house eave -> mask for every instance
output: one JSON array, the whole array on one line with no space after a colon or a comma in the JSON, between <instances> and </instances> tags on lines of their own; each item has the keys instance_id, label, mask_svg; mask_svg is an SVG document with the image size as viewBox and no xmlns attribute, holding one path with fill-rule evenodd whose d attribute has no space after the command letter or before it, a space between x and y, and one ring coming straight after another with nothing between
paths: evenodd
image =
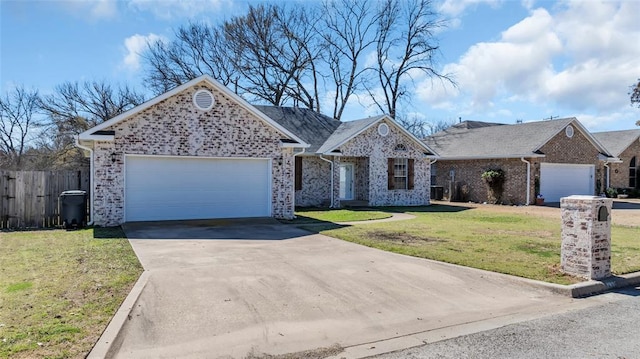
<instances>
[{"instance_id":1,"label":"house eave","mask_svg":"<svg viewBox=\"0 0 640 359\"><path fill-rule=\"evenodd\" d=\"M309 144L291 143L280 142L282 143L280 144L282 148L309 148L310 146Z\"/></svg>"},{"instance_id":2,"label":"house eave","mask_svg":"<svg viewBox=\"0 0 640 359\"><path fill-rule=\"evenodd\" d=\"M114 141L115 137L115 135L86 135L80 134L79 139L79 140L84 141Z\"/></svg>"},{"instance_id":3,"label":"house eave","mask_svg":"<svg viewBox=\"0 0 640 359\"><path fill-rule=\"evenodd\" d=\"M437 157L439 161L445 161L449 160L453 161L458 160L479 160L502 159L510 159L533 158L543 158L546 156L542 154L524 154L522 155L501 155L479 156L441 156Z\"/></svg>"}]
</instances>

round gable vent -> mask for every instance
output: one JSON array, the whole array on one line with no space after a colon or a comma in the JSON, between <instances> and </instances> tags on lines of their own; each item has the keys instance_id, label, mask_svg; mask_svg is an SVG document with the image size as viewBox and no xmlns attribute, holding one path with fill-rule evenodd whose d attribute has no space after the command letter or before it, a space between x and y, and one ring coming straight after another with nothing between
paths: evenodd
<instances>
[{"instance_id":1,"label":"round gable vent","mask_svg":"<svg viewBox=\"0 0 640 359\"><path fill-rule=\"evenodd\" d=\"M198 90L193 96L193 103L199 110L206 111L210 110L214 105L215 101L214 95L210 91L206 90Z\"/></svg>"},{"instance_id":2,"label":"round gable vent","mask_svg":"<svg viewBox=\"0 0 640 359\"><path fill-rule=\"evenodd\" d=\"M387 124L383 123L382 123L378 125L378 131L379 135L383 136L383 137L388 135L389 133L389 127Z\"/></svg>"},{"instance_id":3,"label":"round gable vent","mask_svg":"<svg viewBox=\"0 0 640 359\"><path fill-rule=\"evenodd\" d=\"M572 138L574 134L574 130L573 126L570 125L565 128L565 133L568 138Z\"/></svg>"}]
</instances>

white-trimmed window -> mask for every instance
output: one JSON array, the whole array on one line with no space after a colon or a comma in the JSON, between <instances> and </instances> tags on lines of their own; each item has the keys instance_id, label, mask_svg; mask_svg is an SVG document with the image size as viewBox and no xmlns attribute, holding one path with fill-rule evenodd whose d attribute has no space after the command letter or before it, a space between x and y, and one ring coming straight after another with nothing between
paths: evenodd
<instances>
[{"instance_id":1,"label":"white-trimmed window","mask_svg":"<svg viewBox=\"0 0 640 359\"><path fill-rule=\"evenodd\" d=\"M394 149L396 151L405 152L407 151L407 147L404 144L400 143L396 145Z\"/></svg>"},{"instance_id":2,"label":"white-trimmed window","mask_svg":"<svg viewBox=\"0 0 640 359\"><path fill-rule=\"evenodd\" d=\"M388 190L400 190L413 189L414 185L414 159L402 158L388 158Z\"/></svg>"}]
</instances>

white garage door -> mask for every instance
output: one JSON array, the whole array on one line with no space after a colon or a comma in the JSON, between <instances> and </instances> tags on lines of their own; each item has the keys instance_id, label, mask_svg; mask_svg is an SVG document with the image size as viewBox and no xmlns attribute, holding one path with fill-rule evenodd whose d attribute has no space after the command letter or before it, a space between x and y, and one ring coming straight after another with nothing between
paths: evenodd
<instances>
[{"instance_id":1,"label":"white garage door","mask_svg":"<svg viewBox=\"0 0 640 359\"><path fill-rule=\"evenodd\" d=\"M171 220L249 217L265 217L271 215L271 173L268 159L223 159L146 156L127 156L125 170L125 221Z\"/></svg>"},{"instance_id":2,"label":"white garage door","mask_svg":"<svg viewBox=\"0 0 640 359\"><path fill-rule=\"evenodd\" d=\"M589 165L565 164L545 163L541 163L540 188L540 192L545 198L545 202L559 202L560 198L572 195L593 195L595 186L594 181L595 165Z\"/></svg>"}]
</instances>

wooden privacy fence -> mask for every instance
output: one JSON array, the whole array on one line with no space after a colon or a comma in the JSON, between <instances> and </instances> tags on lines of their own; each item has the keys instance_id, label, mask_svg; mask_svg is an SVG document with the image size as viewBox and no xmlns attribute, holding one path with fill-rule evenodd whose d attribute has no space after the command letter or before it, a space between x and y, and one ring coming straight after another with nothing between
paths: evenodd
<instances>
[{"instance_id":1,"label":"wooden privacy fence","mask_svg":"<svg viewBox=\"0 0 640 359\"><path fill-rule=\"evenodd\" d=\"M63 191L72 190L82 190L87 191L87 203L89 198L90 177L89 170L71 171L18 171L0 170L0 229L44 228L61 225L58 198Z\"/></svg>"}]
</instances>

